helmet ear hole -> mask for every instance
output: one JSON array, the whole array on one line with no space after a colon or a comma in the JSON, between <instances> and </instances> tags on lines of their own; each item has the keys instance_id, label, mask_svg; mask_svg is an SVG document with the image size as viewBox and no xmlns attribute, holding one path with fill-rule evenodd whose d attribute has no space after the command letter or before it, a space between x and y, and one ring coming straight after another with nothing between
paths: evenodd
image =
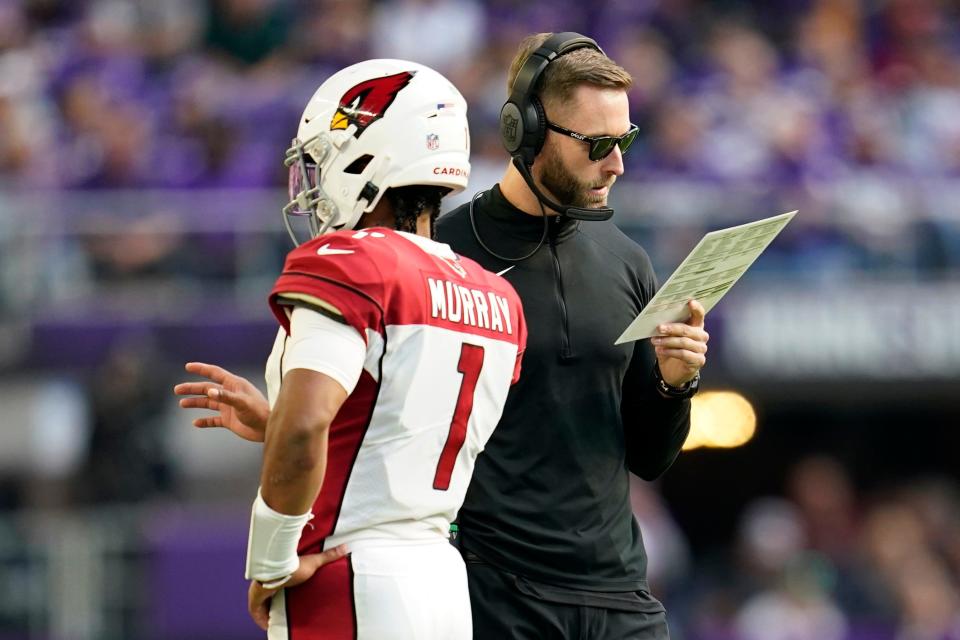
<instances>
[{"instance_id":1,"label":"helmet ear hole","mask_svg":"<svg viewBox=\"0 0 960 640\"><path fill-rule=\"evenodd\" d=\"M362 173L374 158L374 156L370 154L364 154L356 159L343 169L343 172L349 174L358 175Z\"/></svg>"}]
</instances>

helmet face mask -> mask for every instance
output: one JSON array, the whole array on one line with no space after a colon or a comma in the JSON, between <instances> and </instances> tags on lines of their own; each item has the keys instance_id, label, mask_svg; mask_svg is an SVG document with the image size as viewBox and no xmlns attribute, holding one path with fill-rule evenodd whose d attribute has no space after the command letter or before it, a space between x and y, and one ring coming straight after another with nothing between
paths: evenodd
<instances>
[{"instance_id":1,"label":"helmet face mask","mask_svg":"<svg viewBox=\"0 0 960 640\"><path fill-rule=\"evenodd\" d=\"M297 139L293 140L285 155L284 163L288 168L288 204L282 208L284 225L295 245L301 244L291 222L291 217L305 217L308 221L311 238L329 231L329 227L336 218L336 212L329 209L336 206L319 185L319 166L315 157L322 161L329 151L329 143L319 135L305 143ZM316 156L305 151L308 144L315 149Z\"/></svg>"},{"instance_id":2,"label":"helmet face mask","mask_svg":"<svg viewBox=\"0 0 960 640\"><path fill-rule=\"evenodd\" d=\"M312 237L334 230L354 228L362 215L373 209L388 190L413 185L441 188L447 192L458 192L465 188L469 172L469 134L466 117L466 103L456 88L437 72L416 63L398 60L370 60L346 68L325 81L311 99L302 116L297 136L286 153L284 162L289 172L288 191L289 201L283 208L284 223L295 244L299 244L290 219L307 217Z\"/></svg>"}]
</instances>

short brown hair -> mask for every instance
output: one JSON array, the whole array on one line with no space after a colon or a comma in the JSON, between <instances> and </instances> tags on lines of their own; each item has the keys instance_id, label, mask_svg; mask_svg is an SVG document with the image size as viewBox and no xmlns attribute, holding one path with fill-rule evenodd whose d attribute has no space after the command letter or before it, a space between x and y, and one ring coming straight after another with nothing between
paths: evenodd
<instances>
[{"instance_id":1,"label":"short brown hair","mask_svg":"<svg viewBox=\"0 0 960 640\"><path fill-rule=\"evenodd\" d=\"M569 100L577 87L585 84L599 87L628 90L632 84L632 77L626 70L602 53L592 48L581 48L556 58L547 67L533 90L543 103L555 103ZM553 33L539 33L527 36L521 43L510 67L508 78L508 97L523 64Z\"/></svg>"}]
</instances>

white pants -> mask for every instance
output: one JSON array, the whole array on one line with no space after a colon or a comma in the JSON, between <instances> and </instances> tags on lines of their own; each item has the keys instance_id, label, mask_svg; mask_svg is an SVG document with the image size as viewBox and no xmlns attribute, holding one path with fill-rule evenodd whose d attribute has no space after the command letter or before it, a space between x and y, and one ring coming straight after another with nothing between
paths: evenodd
<instances>
[{"instance_id":1,"label":"white pants","mask_svg":"<svg viewBox=\"0 0 960 640\"><path fill-rule=\"evenodd\" d=\"M348 544L349 555L321 568L312 579L302 585L280 591L272 600L268 640L456 640L473 638L466 572L460 554L444 540L416 544L406 543L364 542Z\"/></svg>"}]
</instances>

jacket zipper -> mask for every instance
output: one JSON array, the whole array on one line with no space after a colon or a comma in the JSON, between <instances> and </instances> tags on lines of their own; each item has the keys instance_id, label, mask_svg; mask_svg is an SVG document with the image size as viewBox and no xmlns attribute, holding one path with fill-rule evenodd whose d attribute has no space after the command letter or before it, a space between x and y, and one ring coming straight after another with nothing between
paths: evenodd
<instances>
[{"instance_id":1,"label":"jacket zipper","mask_svg":"<svg viewBox=\"0 0 960 640\"><path fill-rule=\"evenodd\" d=\"M561 315L561 319L562 325L561 330L561 358L568 359L572 357L572 349L570 341L568 314L563 289L561 269L556 247L556 241L552 236L549 240L549 245L553 261L555 277L555 291Z\"/></svg>"}]
</instances>

